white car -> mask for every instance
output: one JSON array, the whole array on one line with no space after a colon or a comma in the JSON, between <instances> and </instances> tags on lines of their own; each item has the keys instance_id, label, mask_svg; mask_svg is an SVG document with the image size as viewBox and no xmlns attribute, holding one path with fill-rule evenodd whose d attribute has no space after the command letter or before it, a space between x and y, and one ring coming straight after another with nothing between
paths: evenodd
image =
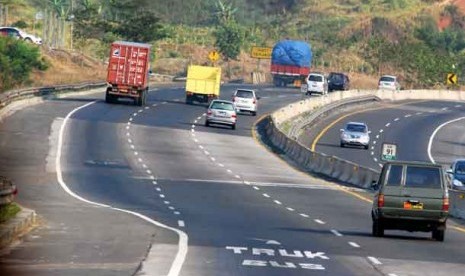
<instances>
[{"instance_id":1,"label":"white car","mask_svg":"<svg viewBox=\"0 0 465 276\"><path fill-rule=\"evenodd\" d=\"M219 100L213 100L210 104L208 108L205 122L205 126L209 126L212 124L225 125L229 126L233 129L236 129L237 115L235 109L234 103L229 101Z\"/></svg>"},{"instance_id":2,"label":"white car","mask_svg":"<svg viewBox=\"0 0 465 276\"><path fill-rule=\"evenodd\" d=\"M383 90L400 90L401 88L400 84L398 81L396 76L388 75L383 75L379 80L378 85L378 89Z\"/></svg>"},{"instance_id":3,"label":"white car","mask_svg":"<svg viewBox=\"0 0 465 276\"><path fill-rule=\"evenodd\" d=\"M255 90L237 89L233 96L232 102L233 101L237 112L249 112L254 116L256 116L258 107L258 103L257 102L259 98L256 95Z\"/></svg>"},{"instance_id":4,"label":"white car","mask_svg":"<svg viewBox=\"0 0 465 276\"><path fill-rule=\"evenodd\" d=\"M17 28L13 27L0 27L0 35L5 36L15 37L24 40L24 41L40 45L42 44L42 39L31 34L29 34Z\"/></svg>"},{"instance_id":5,"label":"white car","mask_svg":"<svg viewBox=\"0 0 465 276\"><path fill-rule=\"evenodd\" d=\"M345 129L341 129L340 144L341 147L345 147L347 145L357 146L361 146L367 149L369 148L370 138L370 130L369 132L368 127L365 123L357 122L350 122L346 124Z\"/></svg>"},{"instance_id":6,"label":"white car","mask_svg":"<svg viewBox=\"0 0 465 276\"><path fill-rule=\"evenodd\" d=\"M326 78L323 74L315 73L310 73L306 80L307 82L307 95L311 95L313 93L318 93L324 95L328 93L328 83Z\"/></svg>"}]
</instances>

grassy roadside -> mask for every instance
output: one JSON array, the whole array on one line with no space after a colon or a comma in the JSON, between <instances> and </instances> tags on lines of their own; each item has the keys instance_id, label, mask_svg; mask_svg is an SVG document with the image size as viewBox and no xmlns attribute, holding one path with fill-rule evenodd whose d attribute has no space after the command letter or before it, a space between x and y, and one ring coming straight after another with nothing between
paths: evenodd
<instances>
[{"instance_id":1,"label":"grassy roadside","mask_svg":"<svg viewBox=\"0 0 465 276\"><path fill-rule=\"evenodd\" d=\"M3 223L14 217L15 215L21 211L20 207L16 204L15 203L11 203L11 204L4 206L0 207L0 223Z\"/></svg>"}]
</instances>

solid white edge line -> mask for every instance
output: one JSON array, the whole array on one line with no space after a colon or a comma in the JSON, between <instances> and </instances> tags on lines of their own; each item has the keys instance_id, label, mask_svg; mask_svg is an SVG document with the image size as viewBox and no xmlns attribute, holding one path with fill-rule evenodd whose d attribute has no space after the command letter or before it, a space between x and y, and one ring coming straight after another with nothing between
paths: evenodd
<instances>
[{"instance_id":1,"label":"solid white edge line","mask_svg":"<svg viewBox=\"0 0 465 276\"><path fill-rule=\"evenodd\" d=\"M64 181L61 166L61 154L63 146L63 138L66 125L71 116L78 111L98 102L96 101L91 102L76 108L67 114L63 121L59 131L57 153L55 161L57 180L63 190L76 199L89 204L122 212L136 216L154 225L177 233L179 237L178 246L178 251L169 271L168 276L175 276L179 275L186 258L188 250L188 237L186 233L175 228L170 227L141 214L131 211L113 207L88 200L78 195L71 190Z\"/></svg>"},{"instance_id":2,"label":"solid white edge line","mask_svg":"<svg viewBox=\"0 0 465 276\"><path fill-rule=\"evenodd\" d=\"M452 123L465 119L465 117L460 117L446 122L442 124L434 130L434 131L429 140L428 145L428 156L430 160L432 163L436 163L433 157L431 152L432 148L433 141L438 132L445 126L451 123Z\"/></svg>"},{"instance_id":3,"label":"solid white edge line","mask_svg":"<svg viewBox=\"0 0 465 276\"><path fill-rule=\"evenodd\" d=\"M382 264L378 259L374 257L369 256L367 257L370 262L371 262L375 265L382 265Z\"/></svg>"}]
</instances>

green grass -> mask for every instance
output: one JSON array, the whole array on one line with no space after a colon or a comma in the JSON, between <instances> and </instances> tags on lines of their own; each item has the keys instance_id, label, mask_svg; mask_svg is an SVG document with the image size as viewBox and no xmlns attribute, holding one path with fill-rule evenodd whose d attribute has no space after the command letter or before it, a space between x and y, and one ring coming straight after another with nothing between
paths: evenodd
<instances>
[{"instance_id":1,"label":"green grass","mask_svg":"<svg viewBox=\"0 0 465 276\"><path fill-rule=\"evenodd\" d=\"M11 204L4 206L0 207L0 223L6 222L7 221L12 218L18 213L21 211L20 207L16 204L15 203L11 203Z\"/></svg>"}]
</instances>

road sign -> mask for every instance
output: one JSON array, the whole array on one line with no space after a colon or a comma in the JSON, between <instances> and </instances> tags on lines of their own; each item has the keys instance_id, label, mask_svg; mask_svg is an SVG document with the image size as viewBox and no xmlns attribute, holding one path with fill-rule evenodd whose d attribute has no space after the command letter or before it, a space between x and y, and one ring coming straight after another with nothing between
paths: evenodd
<instances>
[{"instance_id":1,"label":"road sign","mask_svg":"<svg viewBox=\"0 0 465 276\"><path fill-rule=\"evenodd\" d=\"M251 55L253 58L262 59L271 59L272 49L273 48L267 47L259 47L253 46L255 47L252 47Z\"/></svg>"},{"instance_id":2,"label":"road sign","mask_svg":"<svg viewBox=\"0 0 465 276\"><path fill-rule=\"evenodd\" d=\"M448 85L457 84L458 80L458 78L456 74L454 73L449 73L448 75L447 73L447 78L446 82Z\"/></svg>"},{"instance_id":3,"label":"road sign","mask_svg":"<svg viewBox=\"0 0 465 276\"><path fill-rule=\"evenodd\" d=\"M208 58L209 58L211 62L215 62L219 60L220 56L220 54L215 50L214 50L210 52L208 56Z\"/></svg>"},{"instance_id":4,"label":"road sign","mask_svg":"<svg viewBox=\"0 0 465 276\"><path fill-rule=\"evenodd\" d=\"M397 146L394 144L390 144L384 143L382 146L382 160L387 161L397 160Z\"/></svg>"}]
</instances>

